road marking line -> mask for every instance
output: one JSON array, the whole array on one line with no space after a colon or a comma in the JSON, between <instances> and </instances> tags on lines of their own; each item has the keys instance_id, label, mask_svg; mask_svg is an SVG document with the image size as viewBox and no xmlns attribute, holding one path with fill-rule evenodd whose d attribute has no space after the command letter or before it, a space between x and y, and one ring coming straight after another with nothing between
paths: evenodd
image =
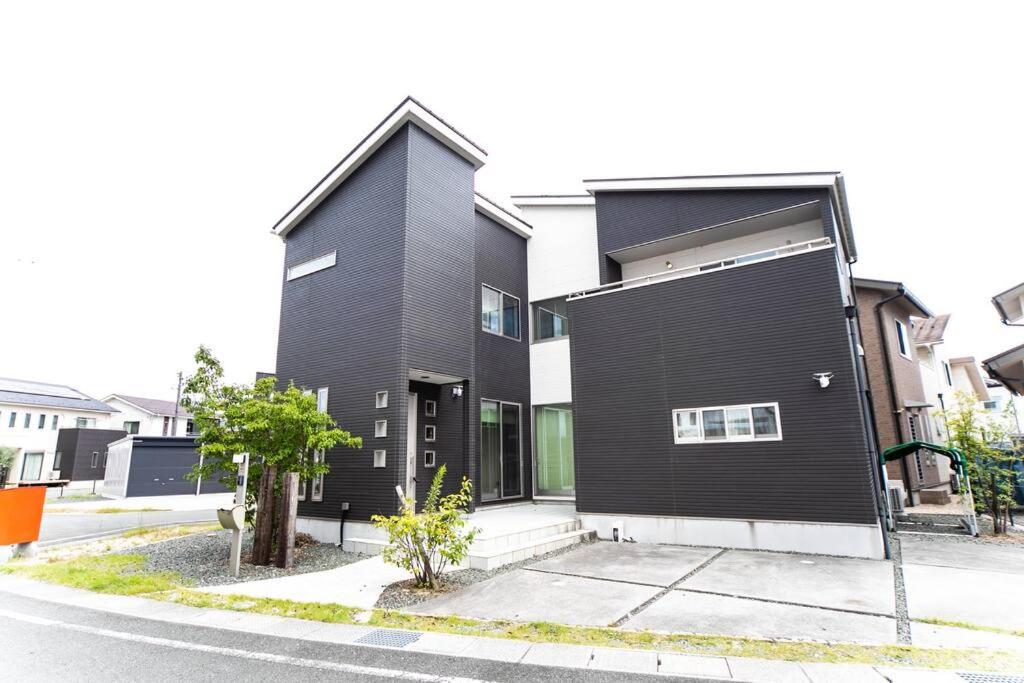
<instances>
[{"instance_id":1,"label":"road marking line","mask_svg":"<svg viewBox=\"0 0 1024 683\"><path fill-rule=\"evenodd\" d=\"M237 649L116 631L47 619L40 617L0 609L0 616L14 620L44 626L57 627L93 635L97 635L134 642L186 650L191 650L281 664L366 676L373 676L430 683L488 683L478 679L434 675L407 671L300 658L270 653Z\"/></svg>"}]
</instances>

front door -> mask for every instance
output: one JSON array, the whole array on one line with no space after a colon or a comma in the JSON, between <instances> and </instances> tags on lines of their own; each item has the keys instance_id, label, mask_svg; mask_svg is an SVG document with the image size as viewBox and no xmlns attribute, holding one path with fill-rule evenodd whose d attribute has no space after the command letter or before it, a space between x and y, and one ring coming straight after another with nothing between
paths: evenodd
<instances>
[{"instance_id":1,"label":"front door","mask_svg":"<svg viewBox=\"0 0 1024 683\"><path fill-rule=\"evenodd\" d=\"M481 463L480 472L481 500L488 501L522 496L521 405L490 400L482 400L481 405Z\"/></svg>"},{"instance_id":2,"label":"front door","mask_svg":"<svg viewBox=\"0 0 1024 683\"><path fill-rule=\"evenodd\" d=\"M408 402L406 472L406 481L405 490L406 496L416 499L416 479L415 479L417 460L418 431L417 420L418 394L410 392Z\"/></svg>"}]
</instances>

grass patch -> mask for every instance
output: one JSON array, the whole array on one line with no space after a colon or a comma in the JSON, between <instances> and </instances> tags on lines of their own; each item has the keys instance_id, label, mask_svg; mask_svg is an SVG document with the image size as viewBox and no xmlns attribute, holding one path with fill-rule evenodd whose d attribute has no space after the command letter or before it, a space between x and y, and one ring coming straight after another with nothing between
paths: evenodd
<instances>
[{"instance_id":1,"label":"grass patch","mask_svg":"<svg viewBox=\"0 0 1024 683\"><path fill-rule=\"evenodd\" d=\"M329 623L355 623L355 614L361 610L336 604L299 602L287 600L264 598L255 598L239 595L225 595L186 590L177 590L159 597L163 599L194 607L224 609L268 615L296 618Z\"/></svg>"},{"instance_id":2,"label":"grass patch","mask_svg":"<svg viewBox=\"0 0 1024 683\"><path fill-rule=\"evenodd\" d=\"M1024 638L1024 630L1018 630L1002 628L993 626L983 625L967 622L947 620L938 618L916 618L912 621L940 626L945 626L978 631L988 632L1020 637Z\"/></svg>"},{"instance_id":3,"label":"grass patch","mask_svg":"<svg viewBox=\"0 0 1024 683\"><path fill-rule=\"evenodd\" d=\"M141 527L128 530L120 534L120 538L134 538L145 537L148 542L155 542L208 531L222 530L218 523L203 523L199 524L178 525L155 527Z\"/></svg>"},{"instance_id":4,"label":"grass patch","mask_svg":"<svg viewBox=\"0 0 1024 683\"><path fill-rule=\"evenodd\" d=\"M54 498L49 498L45 501L45 505L56 505L65 503L88 502L86 501L101 500L100 496L92 494L80 494L78 495L70 495Z\"/></svg>"},{"instance_id":5,"label":"grass patch","mask_svg":"<svg viewBox=\"0 0 1024 683\"><path fill-rule=\"evenodd\" d=\"M537 643L555 643L638 649L653 649L703 655L733 656L804 662L851 663L874 665L993 671L1024 671L1024 652L978 649L927 648L893 645L876 646L836 643L775 641L723 636L655 633L596 627L576 627L544 622L523 623L510 621L424 616L395 611L372 610L368 621L359 618L365 611L343 605L204 593L190 589L176 573L144 571L145 557L138 555L99 555L43 564L21 564L16 562L0 567L0 571L104 593L139 595L200 608L212 608L303 619L327 623L365 623L378 627L513 639ZM1001 632L1001 630L936 620L918 620L932 623ZM163 532L158 530L133 530L137 534ZM170 527L172 532L187 527Z\"/></svg>"},{"instance_id":6,"label":"grass patch","mask_svg":"<svg viewBox=\"0 0 1024 683\"><path fill-rule=\"evenodd\" d=\"M97 514L116 514L121 513L170 511L170 509L149 507L137 508L109 507L105 507L89 509L78 509L70 507L51 507L45 511L49 513Z\"/></svg>"},{"instance_id":7,"label":"grass patch","mask_svg":"<svg viewBox=\"0 0 1024 683\"><path fill-rule=\"evenodd\" d=\"M9 573L15 573L28 578L104 593L123 595L141 595L172 590L181 585L181 578L178 574L169 572L144 572L145 557L140 555L99 555L42 564L32 564L20 566L15 564L4 566L2 570Z\"/></svg>"}]
</instances>

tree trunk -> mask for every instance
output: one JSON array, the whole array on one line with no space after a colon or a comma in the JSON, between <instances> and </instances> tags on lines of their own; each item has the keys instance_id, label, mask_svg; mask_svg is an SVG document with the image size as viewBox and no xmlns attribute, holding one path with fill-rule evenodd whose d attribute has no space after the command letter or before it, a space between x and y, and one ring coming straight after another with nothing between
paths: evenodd
<instances>
[{"instance_id":1,"label":"tree trunk","mask_svg":"<svg viewBox=\"0 0 1024 683\"><path fill-rule=\"evenodd\" d=\"M279 526L276 563L277 568L292 569L294 558L295 528L297 511L298 472L286 472L282 478L282 490L281 503L282 513L279 520Z\"/></svg>"},{"instance_id":2,"label":"tree trunk","mask_svg":"<svg viewBox=\"0 0 1024 683\"><path fill-rule=\"evenodd\" d=\"M257 508L253 546L251 563L255 565L269 565L273 536L273 520L275 508L274 493L274 484L276 476L276 466L264 465L259 487L257 501Z\"/></svg>"}]
</instances>

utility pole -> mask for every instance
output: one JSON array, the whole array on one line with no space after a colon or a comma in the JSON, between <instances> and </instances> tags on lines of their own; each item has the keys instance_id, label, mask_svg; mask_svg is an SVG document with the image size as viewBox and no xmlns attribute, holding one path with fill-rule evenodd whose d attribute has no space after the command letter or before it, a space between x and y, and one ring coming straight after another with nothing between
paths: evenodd
<instances>
[{"instance_id":1,"label":"utility pole","mask_svg":"<svg viewBox=\"0 0 1024 683\"><path fill-rule=\"evenodd\" d=\"M176 436L178 416L181 397L182 385L182 379L183 375L180 370L177 374L177 379L178 377L174 414L171 427L171 436Z\"/></svg>"}]
</instances>

